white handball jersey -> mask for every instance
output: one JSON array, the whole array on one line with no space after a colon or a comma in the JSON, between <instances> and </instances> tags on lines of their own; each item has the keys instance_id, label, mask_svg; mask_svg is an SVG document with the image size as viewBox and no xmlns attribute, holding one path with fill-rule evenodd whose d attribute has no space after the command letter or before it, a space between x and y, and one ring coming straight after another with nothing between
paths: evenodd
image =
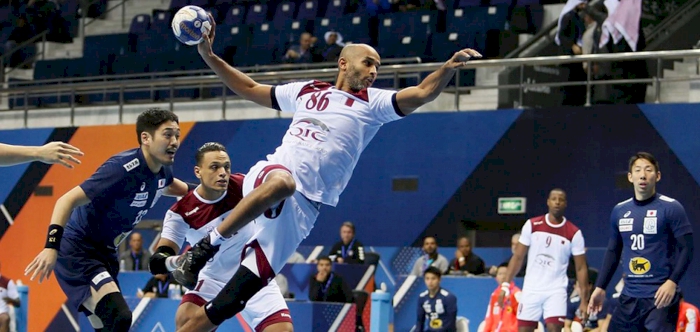
<instances>
[{"instance_id":1,"label":"white handball jersey","mask_svg":"<svg viewBox=\"0 0 700 332\"><path fill-rule=\"evenodd\" d=\"M229 180L228 188L225 194L215 201L206 200L197 194L196 190L191 191L169 209L164 220L161 237L173 241L181 247L185 241L191 244L195 244L221 223L226 218L242 198L242 187L244 175L240 174L232 174ZM224 242L212 261L208 262L200 273L211 279L227 283L240 265L241 257L241 252L246 242L254 235L258 227L253 221L245 226L230 239Z\"/></svg>"},{"instance_id":2,"label":"white handball jersey","mask_svg":"<svg viewBox=\"0 0 700 332\"><path fill-rule=\"evenodd\" d=\"M18 300L19 296L17 288L14 282L10 279L4 276L0 276L0 314L9 312L9 305L2 299L9 298L14 300Z\"/></svg>"},{"instance_id":3,"label":"white handball jersey","mask_svg":"<svg viewBox=\"0 0 700 332\"><path fill-rule=\"evenodd\" d=\"M338 203L339 197L349 181L361 154L383 124L399 119L403 116L398 108L395 91L370 88L351 94L337 89L329 83L317 81L306 81L274 86L271 95L273 108L286 112L294 112L293 120L283 139L282 145L272 154L267 156L269 161L284 165L293 172L297 190L311 200L334 206Z\"/></svg>"},{"instance_id":4,"label":"white handball jersey","mask_svg":"<svg viewBox=\"0 0 700 332\"><path fill-rule=\"evenodd\" d=\"M559 224L550 224L548 214L527 220L522 229L519 242L525 246L529 246L527 266L523 288L524 291L546 292L566 288L568 284L567 269L571 255L577 256L585 253L585 245L582 233L571 221L565 220Z\"/></svg>"}]
</instances>

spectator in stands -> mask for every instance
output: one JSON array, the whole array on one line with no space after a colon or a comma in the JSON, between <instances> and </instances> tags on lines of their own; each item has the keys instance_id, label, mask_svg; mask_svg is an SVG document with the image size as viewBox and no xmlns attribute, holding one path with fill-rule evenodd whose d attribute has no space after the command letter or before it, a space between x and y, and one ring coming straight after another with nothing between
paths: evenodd
<instances>
[{"instance_id":1,"label":"spectator in stands","mask_svg":"<svg viewBox=\"0 0 700 332\"><path fill-rule=\"evenodd\" d=\"M339 263L358 264L364 263L364 248L361 242L356 239L355 234L355 227L353 223L349 221L345 221L340 228L340 236L341 240L332 246L328 254L331 260Z\"/></svg>"},{"instance_id":2,"label":"spectator in stands","mask_svg":"<svg viewBox=\"0 0 700 332\"><path fill-rule=\"evenodd\" d=\"M486 270L484 261L472 251L472 246L469 238L465 236L461 236L457 241L457 249L455 253L455 258L450 263L450 271L467 274L476 275L486 274Z\"/></svg>"},{"instance_id":3,"label":"spectator in stands","mask_svg":"<svg viewBox=\"0 0 700 332\"><path fill-rule=\"evenodd\" d=\"M511 236L511 251L513 255L514 254L518 243L519 243L520 233L517 233ZM527 257L525 257L522 268L521 269L516 275L516 277L524 277L527 265ZM493 276L496 276L497 271L497 267L492 266L490 269L489 274ZM501 265L505 265L507 266L510 261L512 257L512 255L508 259L504 261Z\"/></svg>"},{"instance_id":4,"label":"spectator in stands","mask_svg":"<svg viewBox=\"0 0 700 332\"><path fill-rule=\"evenodd\" d=\"M21 15L16 18L14 27L4 46L5 49L3 54L7 54L15 48L25 42L31 39L35 34L28 20L26 15ZM13 68L28 69L32 68L32 59L36 53L36 45L32 42L18 51L11 54L9 60L8 66Z\"/></svg>"},{"instance_id":5,"label":"spectator in stands","mask_svg":"<svg viewBox=\"0 0 700 332\"><path fill-rule=\"evenodd\" d=\"M137 232L133 232L130 236L129 241L129 250L121 254L120 261L124 261L124 270L129 271L148 271L148 268L151 255L149 251L142 248L142 238L141 234Z\"/></svg>"},{"instance_id":6,"label":"spectator in stands","mask_svg":"<svg viewBox=\"0 0 700 332\"><path fill-rule=\"evenodd\" d=\"M327 31L324 36L325 44L322 46L314 47L314 62L337 62L340 54L344 46L343 39L342 35L338 32L334 31Z\"/></svg>"},{"instance_id":7,"label":"spectator in stands","mask_svg":"<svg viewBox=\"0 0 700 332\"><path fill-rule=\"evenodd\" d=\"M564 331L567 332L571 332L572 322L576 321L580 323L585 331L607 331L611 316L608 301L604 301L603 306L601 311L597 313L588 315L587 319L584 321L583 316L579 309L581 299L579 295L571 297L567 306L567 315L565 320ZM589 293L592 293L595 288L594 286L597 279L598 273L596 269L590 268L589 267L588 272L589 286L588 284ZM576 295L580 293L580 286L577 281L574 287Z\"/></svg>"},{"instance_id":8,"label":"spectator in stands","mask_svg":"<svg viewBox=\"0 0 700 332\"><path fill-rule=\"evenodd\" d=\"M338 273L332 271L331 262L330 258L326 257L322 257L318 259L317 268L317 273L310 278L309 297L309 301L326 302L349 303L353 302L353 295L352 290L349 286Z\"/></svg>"},{"instance_id":9,"label":"spectator in stands","mask_svg":"<svg viewBox=\"0 0 700 332\"><path fill-rule=\"evenodd\" d=\"M170 274L156 274L149 279L146 284L141 290L141 292L137 293L137 297L142 298L169 298L169 289L171 284L175 285L176 284L175 280L171 276ZM180 285L176 285L178 287Z\"/></svg>"},{"instance_id":10,"label":"spectator in stands","mask_svg":"<svg viewBox=\"0 0 700 332\"><path fill-rule=\"evenodd\" d=\"M299 40L299 44L290 46L286 53L284 57L284 61L290 63L309 63L313 62L313 50L312 46L313 42L313 36L307 32L303 32L300 36Z\"/></svg>"},{"instance_id":11,"label":"spectator in stands","mask_svg":"<svg viewBox=\"0 0 700 332\"><path fill-rule=\"evenodd\" d=\"M449 264L446 258L437 252L437 243L435 237L428 236L424 238L422 247L424 254L415 261L411 274L417 276L422 276L427 269L432 266L437 267L441 274L448 272Z\"/></svg>"},{"instance_id":12,"label":"spectator in stands","mask_svg":"<svg viewBox=\"0 0 700 332\"><path fill-rule=\"evenodd\" d=\"M306 261L303 256L303 255L298 252L296 252L287 260L287 264L306 263Z\"/></svg>"},{"instance_id":13,"label":"spectator in stands","mask_svg":"<svg viewBox=\"0 0 700 332\"><path fill-rule=\"evenodd\" d=\"M602 29L603 23L607 17L608 10L607 7L612 1L608 0L603 4L599 3L587 6L585 10L584 22L586 25L586 30L582 39L583 45L582 50L582 54L592 54L607 53L600 49L599 45L602 33ZM610 104L610 95L611 85L593 85L591 88L591 103L596 104ZM591 77L595 80L603 80L610 79L610 62L591 62ZM584 72L588 72L587 63L583 63Z\"/></svg>"},{"instance_id":14,"label":"spectator in stands","mask_svg":"<svg viewBox=\"0 0 700 332\"><path fill-rule=\"evenodd\" d=\"M582 55L582 40L585 29L585 25L583 21L583 11L586 7L586 0L568 0L560 16L558 29L555 41L559 46L560 54L565 55ZM586 98L586 85L565 86L561 88L563 96L563 105L574 106L580 106L585 104ZM587 77L580 63L569 63L561 66L569 70L568 81L585 81Z\"/></svg>"},{"instance_id":15,"label":"spectator in stands","mask_svg":"<svg viewBox=\"0 0 700 332\"><path fill-rule=\"evenodd\" d=\"M2 298L2 301L0 301L0 332L9 332L10 326L9 306L20 307L20 302L19 295L15 283L10 279L4 275L0 275L0 298Z\"/></svg>"},{"instance_id":16,"label":"spectator in stands","mask_svg":"<svg viewBox=\"0 0 700 332\"><path fill-rule=\"evenodd\" d=\"M603 25L603 29L599 46L609 53L615 53L643 51L646 46L646 42L641 23L642 0L622 1L612 10ZM614 84L612 90L612 102L618 104L633 104L645 102L647 83L632 83L630 84ZM646 60L634 60L630 61L615 62L612 64L611 79L628 79L649 78L649 74Z\"/></svg>"},{"instance_id":17,"label":"spectator in stands","mask_svg":"<svg viewBox=\"0 0 700 332\"><path fill-rule=\"evenodd\" d=\"M457 298L453 294L440 286L442 273L438 268L431 266L426 269L424 275L424 280L427 290L423 292L419 295L417 312L417 322L414 331L418 332L427 331L436 331L449 332L456 331Z\"/></svg>"},{"instance_id":18,"label":"spectator in stands","mask_svg":"<svg viewBox=\"0 0 700 332\"><path fill-rule=\"evenodd\" d=\"M696 332L700 331L700 325L698 321L700 318L700 313L699 309L695 306L685 301L684 300L683 294L681 291L680 296L680 302L678 319L677 326L677 331L686 332Z\"/></svg>"},{"instance_id":19,"label":"spectator in stands","mask_svg":"<svg viewBox=\"0 0 700 332\"><path fill-rule=\"evenodd\" d=\"M498 298L501 292L501 285L504 281L507 273L508 263L506 262L497 267L496 281L498 285L491 296L484 324L484 332L518 332L517 319L517 310L521 294L521 290L513 284L510 285L510 295L504 301L504 310L498 304Z\"/></svg>"}]
</instances>

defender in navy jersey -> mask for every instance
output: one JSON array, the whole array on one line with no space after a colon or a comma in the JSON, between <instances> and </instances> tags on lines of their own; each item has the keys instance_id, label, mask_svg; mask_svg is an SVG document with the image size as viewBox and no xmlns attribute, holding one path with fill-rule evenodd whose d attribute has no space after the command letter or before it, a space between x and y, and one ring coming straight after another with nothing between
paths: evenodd
<instances>
[{"instance_id":1,"label":"defender in navy jersey","mask_svg":"<svg viewBox=\"0 0 700 332\"><path fill-rule=\"evenodd\" d=\"M628 180L634 185L634 197L618 204L613 209L610 220L612 232L608 247L595 291L592 295L589 307L590 312L600 312L605 296L605 290L612 277L618 262L622 266L625 285L619 298L619 303L613 312L609 331L641 331L668 332L675 331L679 307L679 292L678 283L683 276L692 258L693 248L692 228L682 205L674 199L657 193L655 187L661 176L658 163L652 154L640 152L630 158Z\"/></svg>"},{"instance_id":2,"label":"defender in navy jersey","mask_svg":"<svg viewBox=\"0 0 700 332\"><path fill-rule=\"evenodd\" d=\"M180 131L178 118L173 112L153 108L138 116L136 127L140 147L114 155L101 165L91 177L59 198L54 207L45 248L26 268L25 275L31 274L31 280L38 276L40 282L49 277L54 268L59 284L68 298L69 304L87 315L93 327L102 331L128 331L131 324L131 313L116 283L118 271L117 247L162 195L181 196L187 194L188 186L183 182L173 178L171 167L179 144Z\"/></svg>"}]
</instances>

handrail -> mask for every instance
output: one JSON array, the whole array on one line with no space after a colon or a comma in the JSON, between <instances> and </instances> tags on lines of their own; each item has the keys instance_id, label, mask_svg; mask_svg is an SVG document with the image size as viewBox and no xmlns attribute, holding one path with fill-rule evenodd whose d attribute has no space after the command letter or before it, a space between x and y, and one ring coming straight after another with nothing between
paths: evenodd
<instances>
[{"instance_id":1,"label":"handrail","mask_svg":"<svg viewBox=\"0 0 700 332\"><path fill-rule=\"evenodd\" d=\"M167 77L171 79L175 76L191 76L212 75L213 71L209 69L203 69L199 70L187 70L160 72L152 72L132 74L106 75L83 77L77 77L37 80L31 81L31 84L66 84L92 82L101 82L106 80L143 79L155 79ZM336 68L337 63L333 62L324 62L322 63L298 64L283 64L241 67L237 67L238 70L248 73L264 71L275 71L309 69ZM402 63L422 63L421 57L409 57L407 58L393 58L383 60L383 65L397 64ZM9 82L9 86L20 86L28 84L30 82Z\"/></svg>"},{"instance_id":2,"label":"handrail","mask_svg":"<svg viewBox=\"0 0 700 332\"><path fill-rule=\"evenodd\" d=\"M568 63L575 63L609 61L624 61L654 59L675 59L689 57L700 57L700 49L693 50L651 51L604 54L593 54L573 56L544 56L527 58L481 60L468 62L463 69L472 69L484 67L522 66L535 66L558 65ZM80 91L115 88L126 86L130 88L145 87L168 87L175 84L180 85L186 85L220 83L219 78L214 75L203 75L199 76L189 76L154 79L124 80L116 80L96 82L85 82L69 84L34 86L28 86L0 89L0 93L30 93L37 92ZM247 73L252 79L264 81L277 81L318 77L316 78L334 77L337 73L337 68L321 68L321 69L286 71L270 71ZM382 66L382 73L409 73L435 71L445 63L422 63L420 64L403 64Z\"/></svg>"},{"instance_id":3,"label":"handrail","mask_svg":"<svg viewBox=\"0 0 700 332\"><path fill-rule=\"evenodd\" d=\"M83 16L82 33L83 39L85 36L85 28L91 24L98 20L98 18L93 18L89 21L86 22L87 18L87 10L89 6L94 0L90 0L88 1L81 1L81 5L84 5ZM105 15L115 9L121 7L122 9L122 28L125 28L126 12L125 3L129 0L123 0L112 7L107 9L104 13Z\"/></svg>"},{"instance_id":4,"label":"handrail","mask_svg":"<svg viewBox=\"0 0 700 332\"><path fill-rule=\"evenodd\" d=\"M0 56L0 83L5 81L5 75L11 72L15 69L13 68L5 72L5 64L8 59L16 52L35 42L40 39L45 43L49 30L47 29L27 40L21 43ZM45 46L41 52L41 56L43 60L45 56ZM33 61L33 57L32 59L26 59L20 66L25 64L30 61Z\"/></svg>"}]
</instances>

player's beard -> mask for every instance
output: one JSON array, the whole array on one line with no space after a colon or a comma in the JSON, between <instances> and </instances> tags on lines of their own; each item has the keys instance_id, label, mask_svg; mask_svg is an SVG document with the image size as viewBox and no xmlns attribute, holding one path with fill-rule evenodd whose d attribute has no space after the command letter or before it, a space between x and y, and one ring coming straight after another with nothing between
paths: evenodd
<instances>
[{"instance_id":1,"label":"player's beard","mask_svg":"<svg viewBox=\"0 0 700 332\"><path fill-rule=\"evenodd\" d=\"M348 84L353 91L359 91L366 88L366 86L363 79L362 79L360 71L356 70L354 66L350 66L349 69L349 73L347 79Z\"/></svg>"}]
</instances>

